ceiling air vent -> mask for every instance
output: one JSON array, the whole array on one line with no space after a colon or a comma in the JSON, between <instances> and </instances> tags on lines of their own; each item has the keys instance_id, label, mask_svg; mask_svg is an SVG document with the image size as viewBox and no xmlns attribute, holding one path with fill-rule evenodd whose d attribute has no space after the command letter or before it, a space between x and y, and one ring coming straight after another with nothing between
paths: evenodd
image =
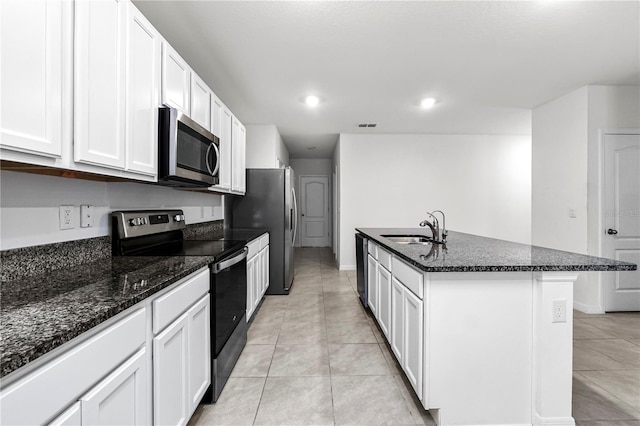
<instances>
[{"instance_id":1,"label":"ceiling air vent","mask_svg":"<svg viewBox=\"0 0 640 426\"><path fill-rule=\"evenodd\" d=\"M357 127L364 128L375 128L377 125L377 123L361 123L357 125L359 126Z\"/></svg>"}]
</instances>

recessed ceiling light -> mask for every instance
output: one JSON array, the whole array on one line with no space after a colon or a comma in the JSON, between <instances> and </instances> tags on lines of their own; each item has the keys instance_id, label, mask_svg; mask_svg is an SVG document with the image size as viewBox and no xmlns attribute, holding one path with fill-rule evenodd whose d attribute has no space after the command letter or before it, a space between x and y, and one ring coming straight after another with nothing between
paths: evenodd
<instances>
[{"instance_id":1,"label":"recessed ceiling light","mask_svg":"<svg viewBox=\"0 0 640 426\"><path fill-rule=\"evenodd\" d=\"M435 98L426 98L421 101L421 107L427 109L433 107L435 104L437 102Z\"/></svg>"},{"instance_id":2,"label":"recessed ceiling light","mask_svg":"<svg viewBox=\"0 0 640 426\"><path fill-rule=\"evenodd\" d=\"M313 107L317 106L319 104L320 100L317 96L311 95L310 95L305 98L305 102L308 106Z\"/></svg>"}]
</instances>

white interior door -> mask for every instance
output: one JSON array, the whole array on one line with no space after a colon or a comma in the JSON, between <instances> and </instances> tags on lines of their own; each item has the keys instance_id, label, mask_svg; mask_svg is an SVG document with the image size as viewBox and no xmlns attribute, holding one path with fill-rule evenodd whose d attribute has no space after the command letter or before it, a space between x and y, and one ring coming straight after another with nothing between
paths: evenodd
<instances>
[{"instance_id":1,"label":"white interior door","mask_svg":"<svg viewBox=\"0 0 640 426\"><path fill-rule=\"evenodd\" d=\"M329 176L300 176L300 240L301 246L306 247L325 247L329 246L330 229L329 224Z\"/></svg>"},{"instance_id":2,"label":"white interior door","mask_svg":"<svg viewBox=\"0 0 640 426\"><path fill-rule=\"evenodd\" d=\"M640 264L640 134L607 134L604 138L604 157L605 161L604 172L605 183L604 242L604 257ZM640 311L640 271L628 271L603 273L603 281L605 296L605 311Z\"/></svg>"}]
</instances>

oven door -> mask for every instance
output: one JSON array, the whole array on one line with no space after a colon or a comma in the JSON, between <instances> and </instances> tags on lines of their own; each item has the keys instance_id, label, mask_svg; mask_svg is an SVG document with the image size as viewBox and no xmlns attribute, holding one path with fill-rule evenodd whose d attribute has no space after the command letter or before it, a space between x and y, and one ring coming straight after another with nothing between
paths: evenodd
<instances>
[{"instance_id":1,"label":"oven door","mask_svg":"<svg viewBox=\"0 0 640 426\"><path fill-rule=\"evenodd\" d=\"M162 107L159 114L159 181L172 182L179 186L182 182L186 186L208 186L217 184L220 159L219 144L219 139L214 135L184 114L173 108Z\"/></svg>"},{"instance_id":2,"label":"oven door","mask_svg":"<svg viewBox=\"0 0 640 426\"><path fill-rule=\"evenodd\" d=\"M220 352L240 321L244 321L246 310L247 283L246 268L247 249L245 248L241 251L236 253L231 256L211 265L211 294L216 296L213 303L214 308L211 316L212 334L215 334L214 354L215 358Z\"/></svg>"}]
</instances>

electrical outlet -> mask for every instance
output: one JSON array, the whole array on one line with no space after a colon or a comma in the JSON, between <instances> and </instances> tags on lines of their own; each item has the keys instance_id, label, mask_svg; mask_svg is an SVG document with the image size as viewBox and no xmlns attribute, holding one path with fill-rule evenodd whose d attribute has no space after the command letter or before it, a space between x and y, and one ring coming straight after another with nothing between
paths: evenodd
<instances>
[{"instance_id":1,"label":"electrical outlet","mask_svg":"<svg viewBox=\"0 0 640 426\"><path fill-rule=\"evenodd\" d=\"M566 322L566 299L552 300L553 312L553 318L552 322L557 323L561 323Z\"/></svg>"},{"instance_id":2,"label":"electrical outlet","mask_svg":"<svg viewBox=\"0 0 640 426\"><path fill-rule=\"evenodd\" d=\"M61 205L59 208L59 224L60 230L69 229L74 229L74 206L70 205Z\"/></svg>"},{"instance_id":3,"label":"electrical outlet","mask_svg":"<svg viewBox=\"0 0 640 426\"><path fill-rule=\"evenodd\" d=\"M93 205L80 205L80 224L81 228L93 227L94 218Z\"/></svg>"}]
</instances>

